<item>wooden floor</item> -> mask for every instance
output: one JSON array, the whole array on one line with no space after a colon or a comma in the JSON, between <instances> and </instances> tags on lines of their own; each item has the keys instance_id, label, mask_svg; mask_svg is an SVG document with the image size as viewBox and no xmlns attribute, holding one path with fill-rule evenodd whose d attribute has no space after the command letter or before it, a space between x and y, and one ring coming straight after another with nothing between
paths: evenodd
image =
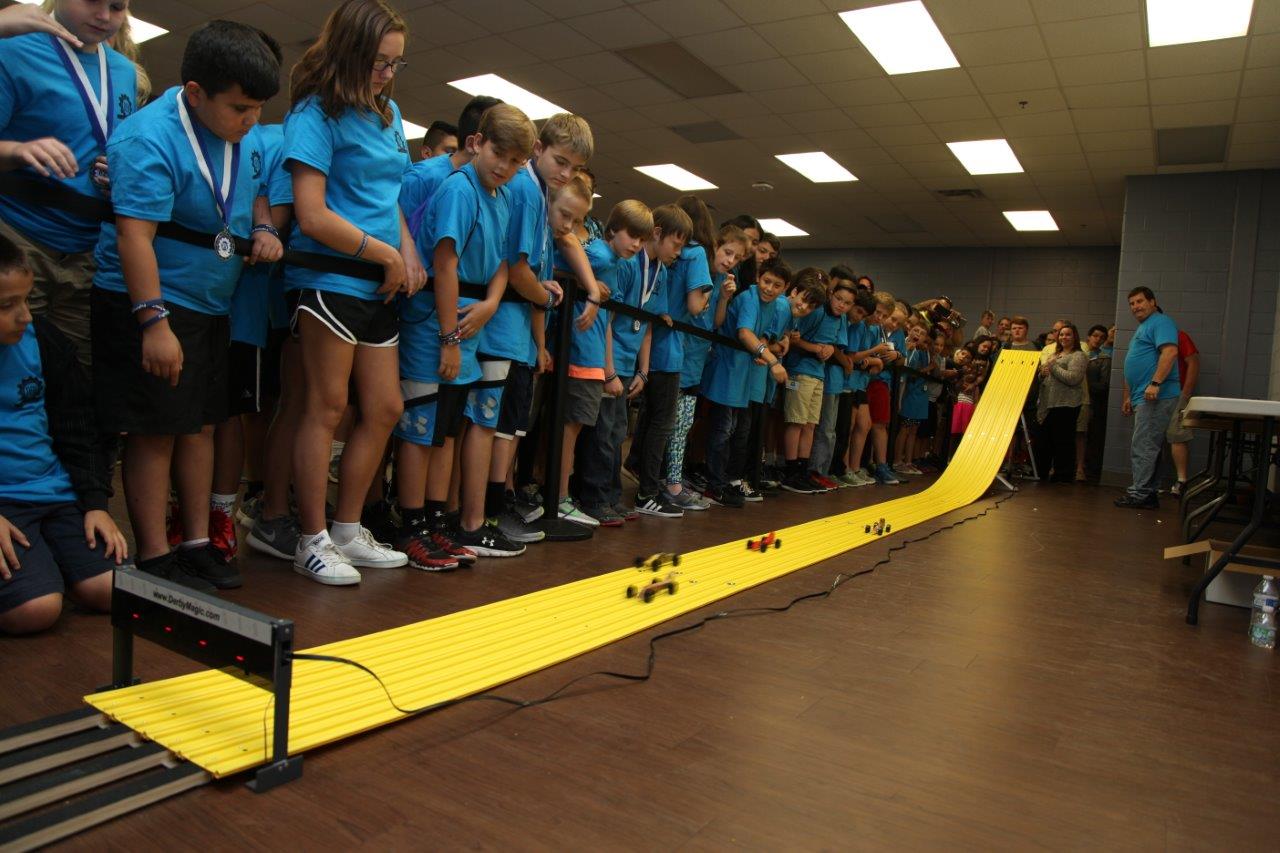
<instances>
[{"instance_id":1,"label":"wooden floor","mask_svg":"<svg viewBox=\"0 0 1280 853\"><path fill-rule=\"evenodd\" d=\"M1275 849L1275 798L1280 750L1280 658L1248 645L1246 611L1206 604L1198 629L1183 624L1185 599L1196 570L1159 560L1159 550L1176 537L1173 509L1154 514L1112 509L1115 492L1090 486L1029 486L995 512L895 554L890 565L786 614L723 621L661 645L656 677L646 685L604 685L561 702L520 712L478 702L398 724L308 755L302 780L259 797L232 779L192 792L74 839L66 847L121 850L483 847L512 849L1129 848ZM440 576L370 570L356 590L310 584L281 562L245 557L246 587L228 598L296 621L302 647L391 627L616 568L642 552L692 548L883 500L891 490L874 487L809 498L789 496L739 510L714 510L677 521L646 519L582 544L536 546L522 559L483 561L471 571ZM0 719L9 725L78 706L80 695L107 680L111 661L107 620L72 612L43 638L0 641ZM869 566L900 536L863 548L726 601L725 607L773 605L828 584L835 573ZM502 688L507 696L538 697L583 671L644 668L645 634ZM139 674L153 679L193 669L182 659L144 645L139 650ZM945 523L944 519L903 534L914 538Z\"/></svg>"}]
</instances>

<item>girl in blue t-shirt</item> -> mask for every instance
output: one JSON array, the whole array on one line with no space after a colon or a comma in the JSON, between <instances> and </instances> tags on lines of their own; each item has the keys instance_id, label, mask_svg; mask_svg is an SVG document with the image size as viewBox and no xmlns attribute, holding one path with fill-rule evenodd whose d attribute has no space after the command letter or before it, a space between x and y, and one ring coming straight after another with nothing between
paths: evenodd
<instances>
[{"instance_id":1,"label":"girl in blue t-shirt","mask_svg":"<svg viewBox=\"0 0 1280 853\"><path fill-rule=\"evenodd\" d=\"M360 582L357 567L405 566L406 555L376 541L360 521L365 496L403 406L399 387L397 294L414 295L427 278L398 203L399 189L411 162L398 108L391 97L395 74L404 66L406 25L401 17L382 2L347 0L330 14L318 39L294 68L291 77L292 107L285 121L284 163L291 172L297 229L291 240L292 249L370 261L382 268L380 281L287 266L286 287L297 295L292 327L300 340L304 370L304 415L295 439L294 476L302 536L295 557L295 570L323 584L346 585ZM348 403L348 386L355 386L359 415L342 455L336 512L331 530L325 531L325 498L331 439Z\"/></svg>"}]
</instances>

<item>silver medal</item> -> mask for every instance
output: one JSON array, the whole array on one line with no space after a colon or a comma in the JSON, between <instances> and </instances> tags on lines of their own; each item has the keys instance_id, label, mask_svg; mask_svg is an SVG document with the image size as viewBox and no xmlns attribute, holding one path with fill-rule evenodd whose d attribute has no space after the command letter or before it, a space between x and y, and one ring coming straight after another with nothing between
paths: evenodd
<instances>
[{"instance_id":1,"label":"silver medal","mask_svg":"<svg viewBox=\"0 0 1280 853\"><path fill-rule=\"evenodd\" d=\"M633 320L633 331L637 333L641 331L641 327L642 325L641 321L637 319L638 320Z\"/></svg>"},{"instance_id":2,"label":"silver medal","mask_svg":"<svg viewBox=\"0 0 1280 853\"><path fill-rule=\"evenodd\" d=\"M235 252L235 244L231 232L225 228L215 236L214 243L214 249L217 255L220 259L225 261L231 259Z\"/></svg>"}]
</instances>

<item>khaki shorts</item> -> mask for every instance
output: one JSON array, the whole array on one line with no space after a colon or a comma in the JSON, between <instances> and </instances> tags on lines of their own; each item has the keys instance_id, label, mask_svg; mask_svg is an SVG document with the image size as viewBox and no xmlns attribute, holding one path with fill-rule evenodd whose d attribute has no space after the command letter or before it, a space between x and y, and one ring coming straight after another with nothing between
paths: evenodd
<instances>
[{"instance_id":1,"label":"khaki shorts","mask_svg":"<svg viewBox=\"0 0 1280 853\"><path fill-rule=\"evenodd\" d=\"M79 253L61 253L30 240L27 236L0 219L0 234L17 244L25 253L34 276L34 286L28 303L33 315L47 317L50 322L70 339L75 346L78 360L87 367L91 364L90 335L90 293L96 268L93 250Z\"/></svg>"},{"instance_id":2,"label":"khaki shorts","mask_svg":"<svg viewBox=\"0 0 1280 853\"><path fill-rule=\"evenodd\" d=\"M822 379L805 375L796 375L789 380L784 399L784 419L785 423L806 424L817 424L821 417L824 384ZM794 382L795 388L791 387Z\"/></svg>"},{"instance_id":3,"label":"khaki shorts","mask_svg":"<svg viewBox=\"0 0 1280 853\"><path fill-rule=\"evenodd\" d=\"M1183 426L1182 419L1183 412L1189 400L1187 396L1180 396L1166 431L1166 439L1170 444L1190 442L1194 436L1193 430Z\"/></svg>"}]
</instances>

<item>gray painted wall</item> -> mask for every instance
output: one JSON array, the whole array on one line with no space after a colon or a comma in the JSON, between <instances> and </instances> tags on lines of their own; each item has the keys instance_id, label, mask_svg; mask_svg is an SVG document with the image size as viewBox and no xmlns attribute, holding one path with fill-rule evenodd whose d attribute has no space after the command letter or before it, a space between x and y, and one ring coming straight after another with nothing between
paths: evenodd
<instances>
[{"instance_id":1,"label":"gray painted wall","mask_svg":"<svg viewBox=\"0 0 1280 853\"><path fill-rule=\"evenodd\" d=\"M1118 329L1104 468L1116 472L1127 472L1130 423L1120 415L1123 357L1136 324L1127 308L1127 291L1138 286L1151 287L1164 310L1194 339L1201 353L1201 374L1195 393L1204 395L1265 398L1272 389L1273 353L1277 336L1277 289L1280 273L1280 170L1249 171L1131 177L1127 179L1119 280L1114 302ZM1202 458L1203 438L1193 444L1193 461Z\"/></svg>"},{"instance_id":2,"label":"gray painted wall","mask_svg":"<svg viewBox=\"0 0 1280 853\"><path fill-rule=\"evenodd\" d=\"M793 269L811 265L827 269L840 262L850 266L856 273L871 275L877 286L911 302L947 294L970 321L969 330L975 329L982 311L988 307L998 314L1024 314L1030 319L1032 337L1048 328L1059 316L1073 320L1083 331L1095 322L1110 324L1114 317L1119 258L1118 247L1060 248L936 248L821 250L787 250L784 243L784 255Z\"/></svg>"}]
</instances>

